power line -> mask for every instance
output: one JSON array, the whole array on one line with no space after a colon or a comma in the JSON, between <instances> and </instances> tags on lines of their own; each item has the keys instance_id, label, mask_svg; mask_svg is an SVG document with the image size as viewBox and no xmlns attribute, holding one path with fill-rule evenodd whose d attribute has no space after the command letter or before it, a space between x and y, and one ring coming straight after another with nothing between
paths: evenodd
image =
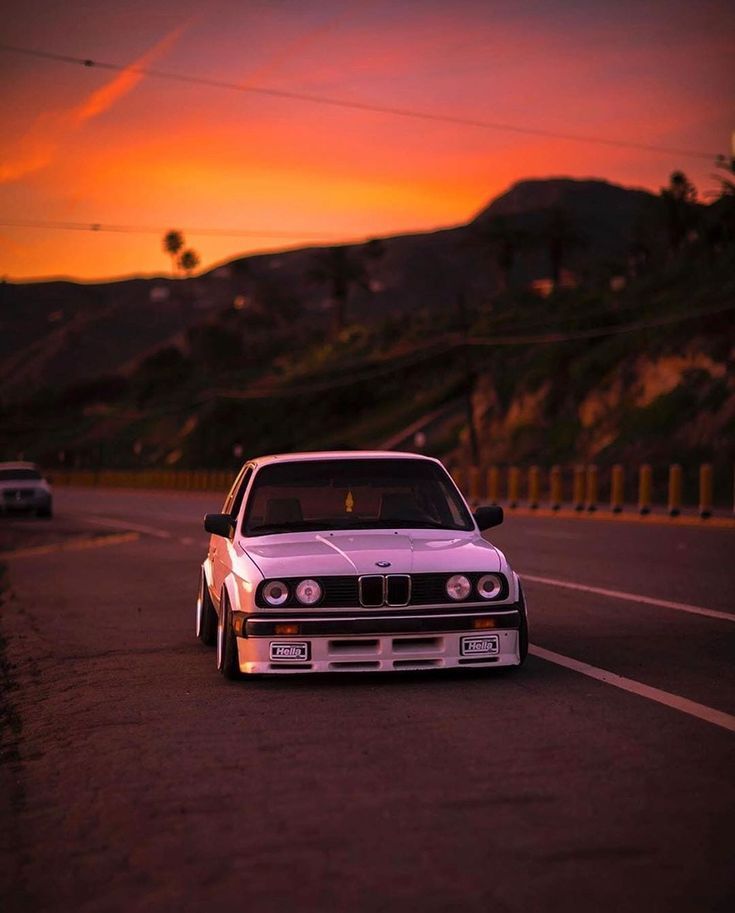
<instances>
[{"instance_id":1,"label":"power line","mask_svg":"<svg viewBox=\"0 0 735 913\"><path fill-rule=\"evenodd\" d=\"M261 87L166 70L125 65L23 47L0 44L0 51L68 64L114 71L123 71L153 78L259 95L286 100L298 101L360 111L449 124L510 132L533 136L621 148L625 148L652 153L698 158L715 161L719 154L696 150L641 143L618 139L557 131L503 122L461 117L452 115L364 102L353 101L323 95Z\"/></svg>"},{"instance_id":2,"label":"power line","mask_svg":"<svg viewBox=\"0 0 735 913\"><path fill-rule=\"evenodd\" d=\"M681 314L668 315L657 318L652 318L623 325L611 325L584 330L561 332L551 332L533 335L497 336L468 338L465 344L485 347L546 344L605 337L659 327L683 322L700 317L709 316L735 310L735 303L709 308L705 308L694 310Z\"/></svg>"},{"instance_id":3,"label":"power line","mask_svg":"<svg viewBox=\"0 0 735 913\"><path fill-rule=\"evenodd\" d=\"M681 323L701 317L710 316L735 310L735 303L709 308L702 308L682 314L669 315L638 321L623 325L610 325L572 332L553 332L531 335L512 335L489 337L459 337L454 333L442 343L432 342L419 346L399 363L393 362L381 365L365 363L352 367L349 374L333 380L255 386L248 390L218 388L201 394L203 399L256 400L320 393L384 377L403 369L416 366L426 361L467 346L490 347L521 346L554 344L584 339L601 338Z\"/></svg>"},{"instance_id":4,"label":"power line","mask_svg":"<svg viewBox=\"0 0 735 913\"><path fill-rule=\"evenodd\" d=\"M171 229L171 225L163 227L100 223L94 222L73 222L15 219L2 219L0 223L3 227L38 228L38 229L147 234L161 234ZM320 240L333 240L338 236L321 233L305 232L247 229L207 228L184 228L180 231L193 236L198 235L267 238L301 240L305 239Z\"/></svg>"}]
</instances>

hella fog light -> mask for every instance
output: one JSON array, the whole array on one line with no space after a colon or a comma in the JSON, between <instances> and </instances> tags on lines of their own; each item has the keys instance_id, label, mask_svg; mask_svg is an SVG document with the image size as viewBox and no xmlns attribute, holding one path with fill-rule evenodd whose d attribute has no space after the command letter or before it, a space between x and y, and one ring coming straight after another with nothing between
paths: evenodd
<instances>
[{"instance_id":1,"label":"hella fog light","mask_svg":"<svg viewBox=\"0 0 735 913\"><path fill-rule=\"evenodd\" d=\"M471 585L469 579L463 575L454 575L447 580L446 587L446 591L449 597L458 601L467 598L471 590Z\"/></svg>"},{"instance_id":2,"label":"hella fog light","mask_svg":"<svg viewBox=\"0 0 735 913\"><path fill-rule=\"evenodd\" d=\"M312 579L304 579L296 586L296 597L299 602L304 605L313 605L319 602L322 596L322 589L319 583Z\"/></svg>"},{"instance_id":3,"label":"hella fog light","mask_svg":"<svg viewBox=\"0 0 735 913\"><path fill-rule=\"evenodd\" d=\"M488 574L481 577L477 583L477 589L480 596L485 599L492 599L497 597L501 592L503 584L502 580L498 575L492 574Z\"/></svg>"},{"instance_id":4,"label":"hella fog light","mask_svg":"<svg viewBox=\"0 0 735 913\"><path fill-rule=\"evenodd\" d=\"M288 600L289 594L287 585L281 581L275 580L267 583L264 587L262 593L263 597L268 604L272 606L279 606L284 604Z\"/></svg>"}]
</instances>

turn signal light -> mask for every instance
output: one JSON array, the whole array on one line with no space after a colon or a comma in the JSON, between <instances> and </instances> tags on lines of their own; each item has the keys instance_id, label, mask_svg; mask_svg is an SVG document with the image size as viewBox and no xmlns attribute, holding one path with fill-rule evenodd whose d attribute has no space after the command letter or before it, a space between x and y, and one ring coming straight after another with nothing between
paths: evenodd
<instances>
[{"instance_id":1,"label":"turn signal light","mask_svg":"<svg viewBox=\"0 0 735 913\"><path fill-rule=\"evenodd\" d=\"M275 635L295 635L299 634L299 624L275 624Z\"/></svg>"},{"instance_id":2,"label":"turn signal light","mask_svg":"<svg viewBox=\"0 0 735 913\"><path fill-rule=\"evenodd\" d=\"M491 618L478 618L474 620L473 625L475 629L490 629L495 627L496 625L495 619Z\"/></svg>"}]
</instances>

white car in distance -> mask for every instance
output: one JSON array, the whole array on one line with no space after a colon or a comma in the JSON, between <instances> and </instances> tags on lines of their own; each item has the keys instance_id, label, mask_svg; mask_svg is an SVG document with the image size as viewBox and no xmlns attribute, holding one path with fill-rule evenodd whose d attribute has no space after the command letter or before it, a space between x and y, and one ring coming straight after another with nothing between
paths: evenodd
<instances>
[{"instance_id":1,"label":"white car in distance","mask_svg":"<svg viewBox=\"0 0 735 913\"><path fill-rule=\"evenodd\" d=\"M268 456L247 462L238 475L219 514L207 514L204 525L211 535L207 557L202 564L196 609L196 633L205 645L216 645L217 668L229 679L252 673L356 672L516 666L523 664L528 650L528 619L521 584L501 551L484 539L481 532L502 522L504 512L497 506L479 507L473 514L440 461L417 454L380 452L321 452Z\"/></svg>"},{"instance_id":2,"label":"white car in distance","mask_svg":"<svg viewBox=\"0 0 735 913\"><path fill-rule=\"evenodd\" d=\"M37 516L49 519L53 514L53 496L51 486L36 463L21 461L0 463L0 514L32 513Z\"/></svg>"}]
</instances>

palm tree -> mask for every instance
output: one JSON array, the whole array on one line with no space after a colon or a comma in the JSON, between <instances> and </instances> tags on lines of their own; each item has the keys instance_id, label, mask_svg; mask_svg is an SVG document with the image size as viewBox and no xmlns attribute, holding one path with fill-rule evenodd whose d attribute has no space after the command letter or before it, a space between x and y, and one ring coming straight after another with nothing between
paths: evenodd
<instances>
[{"instance_id":1,"label":"palm tree","mask_svg":"<svg viewBox=\"0 0 735 913\"><path fill-rule=\"evenodd\" d=\"M492 255L499 275L501 293L507 291L510 286L512 271L520 251L527 241L527 233L513 224L506 216L496 216L491 220L474 228L469 242L489 250Z\"/></svg>"},{"instance_id":2,"label":"palm tree","mask_svg":"<svg viewBox=\"0 0 735 913\"><path fill-rule=\"evenodd\" d=\"M164 235L163 242L164 251L172 258L172 273L176 275L178 264L178 256L184 245L184 236L179 230L170 230Z\"/></svg>"},{"instance_id":3,"label":"palm tree","mask_svg":"<svg viewBox=\"0 0 735 913\"><path fill-rule=\"evenodd\" d=\"M383 255L381 241L370 241L365 245L361 256L355 256L352 246L347 245L330 247L316 252L313 257L313 263L308 272L308 277L311 281L327 285L329 289L332 309L332 332L335 337L340 334L345 324L347 303L352 290L355 286L371 292L369 273L364 261L377 259Z\"/></svg>"},{"instance_id":4,"label":"palm tree","mask_svg":"<svg viewBox=\"0 0 735 913\"><path fill-rule=\"evenodd\" d=\"M713 176L720 186L719 192L715 193L716 198L708 213L710 224L710 236L714 236L715 244L726 243L735 239L735 156L728 158L720 155L717 162L717 167L726 173L726 178L718 174Z\"/></svg>"},{"instance_id":5,"label":"palm tree","mask_svg":"<svg viewBox=\"0 0 735 913\"><path fill-rule=\"evenodd\" d=\"M669 186L661 189L660 195L664 205L671 253L675 255L679 251L696 221L696 189L683 172L675 170L670 176Z\"/></svg>"},{"instance_id":6,"label":"palm tree","mask_svg":"<svg viewBox=\"0 0 735 913\"><path fill-rule=\"evenodd\" d=\"M569 253L574 249L581 246L583 242L573 223L566 212L560 206L553 206L547 212L546 221L542 231L542 237L547 249L552 282L554 291L558 290L562 270L568 259Z\"/></svg>"},{"instance_id":7,"label":"palm tree","mask_svg":"<svg viewBox=\"0 0 735 913\"><path fill-rule=\"evenodd\" d=\"M192 249L187 249L180 255L178 262L179 267L190 277L200 262L200 256Z\"/></svg>"}]
</instances>

